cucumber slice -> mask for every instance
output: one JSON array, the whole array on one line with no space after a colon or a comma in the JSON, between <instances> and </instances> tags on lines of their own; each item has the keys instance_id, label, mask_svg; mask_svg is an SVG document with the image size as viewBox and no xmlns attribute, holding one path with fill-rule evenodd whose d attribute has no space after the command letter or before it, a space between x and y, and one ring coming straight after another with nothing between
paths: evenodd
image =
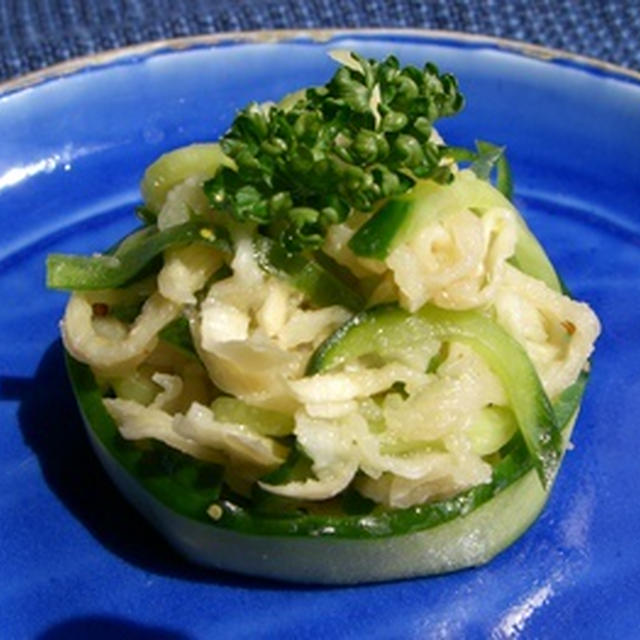
<instances>
[{"instance_id":1,"label":"cucumber slice","mask_svg":"<svg viewBox=\"0 0 640 640\"><path fill-rule=\"evenodd\" d=\"M119 398L121 398L135 401L145 406L149 405L161 390L160 386L153 382L151 378L152 373L142 367L127 376L115 378L111 382L114 391Z\"/></svg>"},{"instance_id":2,"label":"cucumber slice","mask_svg":"<svg viewBox=\"0 0 640 640\"><path fill-rule=\"evenodd\" d=\"M426 305L413 315L394 305L386 305L362 312L340 328L321 345L310 361L307 371L308 375L326 371L368 354L383 354L391 349L396 350L430 339L465 342L481 355L501 381L517 421L519 429L532 456L541 480L545 486L549 484L559 462L561 451L561 440L553 409L535 370L526 353L519 343L489 318L476 311L452 311Z\"/></svg>"},{"instance_id":3,"label":"cucumber slice","mask_svg":"<svg viewBox=\"0 0 640 640\"><path fill-rule=\"evenodd\" d=\"M348 245L355 254L362 257L384 260L395 246L401 243L406 236L406 231L413 216L417 215L414 206L417 201L417 195L415 195L416 200L412 201L406 198L396 198L389 201L368 220L351 238ZM432 221L436 220L436 215L429 215L428 219Z\"/></svg>"},{"instance_id":4,"label":"cucumber slice","mask_svg":"<svg viewBox=\"0 0 640 640\"><path fill-rule=\"evenodd\" d=\"M452 184L443 186L431 180L419 181L408 193L388 201L353 235L349 242L349 246L356 255L369 258L384 259L397 246L420 229L441 219L450 213L466 208L459 196L459 177Z\"/></svg>"},{"instance_id":5,"label":"cucumber slice","mask_svg":"<svg viewBox=\"0 0 640 640\"><path fill-rule=\"evenodd\" d=\"M554 290L561 291L559 279L548 257L520 214L503 194L488 182L480 179L471 170L463 170L457 174L454 181L448 185L440 185L431 181L421 181L407 194L389 201L384 205L354 234L349 243L350 247L357 255L384 260L395 247L427 225L442 219L448 215L462 209L485 209L493 207L503 207L515 213L518 224L518 235L513 263L524 272L543 281Z\"/></svg>"},{"instance_id":6,"label":"cucumber slice","mask_svg":"<svg viewBox=\"0 0 640 640\"><path fill-rule=\"evenodd\" d=\"M517 539L534 521L545 504L547 496L532 470L489 501L469 514L436 527L405 535L371 540L354 540L317 536L291 537L254 535L214 526L182 516L156 499L119 465L89 431L94 449L111 478L125 496L159 531L179 552L195 563L209 567L262 577L303 583L346 584L381 581L443 573L484 564Z\"/></svg>"},{"instance_id":7,"label":"cucumber slice","mask_svg":"<svg viewBox=\"0 0 640 640\"><path fill-rule=\"evenodd\" d=\"M47 258L46 287L74 291L112 289L125 286L135 277L140 276L155 258L168 248L190 244L195 242L207 244L221 251L229 252L231 248L223 234L218 237L210 225L197 222L189 222L160 231L153 227L148 227L136 232L124 240L113 254L86 256L59 254L50 254Z\"/></svg>"},{"instance_id":8,"label":"cucumber slice","mask_svg":"<svg viewBox=\"0 0 640 640\"><path fill-rule=\"evenodd\" d=\"M481 456L486 456L496 452L510 441L517 429L517 423L513 412L506 407L493 406L483 408L468 433L473 452Z\"/></svg>"},{"instance_id":9,"label":"cucumber slice","mask_svg":"<svg viewBox=\"0 0 640 640\"><path fill-rule=\"evenodd\" d=\"M227 396L220 396L214 400L211 407L217 420L245 425L263 435L268 436L282 437L291 434L294 428L294 419L290 415L249 405L241 400Z\"/></svg>"},{"instance_id":10,"label":"cucumber slice","mask_svg":"<svg viewBox=\"0 0 640 640\"><path fill-rule=\"evenodd\" d=\"M93 447L110 477L120 490L178 551L200 565L259 576L308 583L342 584L379 581L446 572L485 563L511 543L534 522L549 494L541 487L523 443L519 440L495 469L492 483L475 487L451 499L405 509L376 511L361 515L337 515L331 516L298 514L264 515L252 511L245 501L222 500L222 470L215 465L203 463L163 447L148 450L123 440L102 402L101 391L90 369L66 354L68 372ZM570 434L587 378L583 377L560 396L555 409L566 441Z\"/></svg>"},{"instance_id":11,"label":"cucumber slice","mask_svg":"<svg viewBox=\"0 0 640 640\"><path fill-rule=\"evenodd\" d=\"M263 270L284 280L306 295L313 304L319 307L335 305L340 305L352 311L359 311L364 307L365 301L361 294L325 268L312 258L299 254L290 254L281 246L266 237L261 237L255 240L256 257L260 266Z\"/></svg>"},{"instance_id":12,"label":"cucumber slice","mask_svg":"<svg viewBox=\"0 0 640 640\"><path fill-rule=\"evenodd\" d=\"M218 142L209 144L195 144L179 148L164 154L147 168L140 186L141 192L147 208L152 212L157 214L164 204L167 194L173 187L192 176L200 176L204 181L214 176L220 166L235 168L235 163L223 153Z\"/></svg>"}]
</instances>

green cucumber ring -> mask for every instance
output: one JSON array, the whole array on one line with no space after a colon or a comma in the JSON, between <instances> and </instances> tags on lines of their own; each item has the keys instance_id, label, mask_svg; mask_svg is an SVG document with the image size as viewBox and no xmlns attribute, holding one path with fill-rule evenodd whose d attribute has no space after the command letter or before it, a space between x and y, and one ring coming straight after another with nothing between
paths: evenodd
<instances>
[{"instance_id":1,"label":"green cucumber ring","mask_svg":"<svg viewBox=\"0 0 640 640\"><path fill-rule=\"evenodd\" d=\"M486 563L517 539L534 521L545 505L549 492L544 490L522 442L515 444L511 453L511 473L495 474L493 483L472 489L466 494L438 503L375 515L334 517L304 516L293 518L262 517L230 502L222 502L224 515L216 522L207 515L206 508L219 496L215 487L199 490L197 468L211 466L192 462L181 476L140 474L139 469L145 454L139 447L122 439L101 400L101 393L90 369L67 356L68 371L92 446L111 479L133 506L186 558L203 566L256 576L303 583L346 584L383 581L449 572ZM565 392L553 406L566 443L573 427L586 382L585 374Z\"/></svg>"}]
</instances>

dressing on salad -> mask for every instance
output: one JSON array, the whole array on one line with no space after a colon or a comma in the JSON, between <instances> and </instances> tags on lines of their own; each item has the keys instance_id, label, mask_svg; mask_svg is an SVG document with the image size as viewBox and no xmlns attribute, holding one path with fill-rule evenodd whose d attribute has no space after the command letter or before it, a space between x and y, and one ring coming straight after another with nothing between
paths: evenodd
<instances>
[{"instance_id":1,"label":"dressing on salad","mask_svg":"<svg viewBox=\"0 0 640 640\"><path fill-rule=\"evenodd\" d=\"M241 111L219 143L191 145L168 153L147 169L141 188L145 201L139 212L144 225L107 253L91 257L49 256L48 286L73 291L61 324L64 346L74 361L88 366L119 437L142 451L157 442L221 473L211 481L217 489L199 512L213 524L234 527L234 507L273 518L313 515L335 519L352 514L387 514L471 495L489 500L502 489L497 479L509 463L514 478L532 468L545 489L555 475L564 446L562 431L569 417L558 408L584 376L600 327L593 310L564 292L549 260L512 203L504 149L482 142L472 151L449 147L432 126L437 118L454 115L463 105L455 79L432 66L402 68L393 56L379 63L338 51L339 69L327 85L293 94L278 104L254 104Z\"/></svg>"}]
</instances>

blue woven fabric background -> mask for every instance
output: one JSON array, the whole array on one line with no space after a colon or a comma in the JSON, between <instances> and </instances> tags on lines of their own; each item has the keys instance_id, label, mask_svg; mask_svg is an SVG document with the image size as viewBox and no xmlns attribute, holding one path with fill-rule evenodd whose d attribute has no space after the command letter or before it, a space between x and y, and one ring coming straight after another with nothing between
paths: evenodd
<instances>
[{"instance_id":1,"label":"blue woven fabric background","mask_svg":"<svg viewBox=\"0 0 640 640\"><path fill-rule=\"evenodd\" d=\"M563 49L640 70L640 0L634 0L324 0L0 0L0 81L74 57L127 45L166 38L227 31L282 28L341 27L419 27L462 31L505 37Z\"/></svg>"}]
</instances>

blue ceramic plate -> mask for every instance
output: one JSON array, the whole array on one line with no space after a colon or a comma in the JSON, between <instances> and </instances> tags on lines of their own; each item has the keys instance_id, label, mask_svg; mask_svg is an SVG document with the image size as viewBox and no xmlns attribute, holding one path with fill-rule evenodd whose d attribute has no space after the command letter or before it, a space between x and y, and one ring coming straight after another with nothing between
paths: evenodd
<instances>
[{"instance_id":1,"label":"blue ceramic plate","mask_svg":"<svg viewBox=\"0 0 640 640\"><path fill-rule=\"evenodd\" d=\"M239 36L232 41L204 39L136 49L66 65L0 88L0 335L0 636L4 638L221 638L290 638L631 637L640 627L640 548L639 451L640 374L640 77L601 64L491 40L439 34L369 33ZM44 290L44 262L47 252L89 252L106 247L135 224L131 208L138 200L137 185L145 166L164 151L190 142L216 139L246 101L273 99L298 87L323 82L335 66L325 53L336 46L378 58L392 52L407 64L431 60L457 75L469 103L462 116L442 123L442 132L452 143L470 145L477 137L507 145L515 176L517 201L577 297L591 302L605 327L594 360L594 372L574 438L575 449L568 455L546 511L525 536L486 567L441 577L350 588L297 587L197 569L176 555L111 486L90 449L64 372L57 326L66 296Z\"/></svg>"}]
</instances>

